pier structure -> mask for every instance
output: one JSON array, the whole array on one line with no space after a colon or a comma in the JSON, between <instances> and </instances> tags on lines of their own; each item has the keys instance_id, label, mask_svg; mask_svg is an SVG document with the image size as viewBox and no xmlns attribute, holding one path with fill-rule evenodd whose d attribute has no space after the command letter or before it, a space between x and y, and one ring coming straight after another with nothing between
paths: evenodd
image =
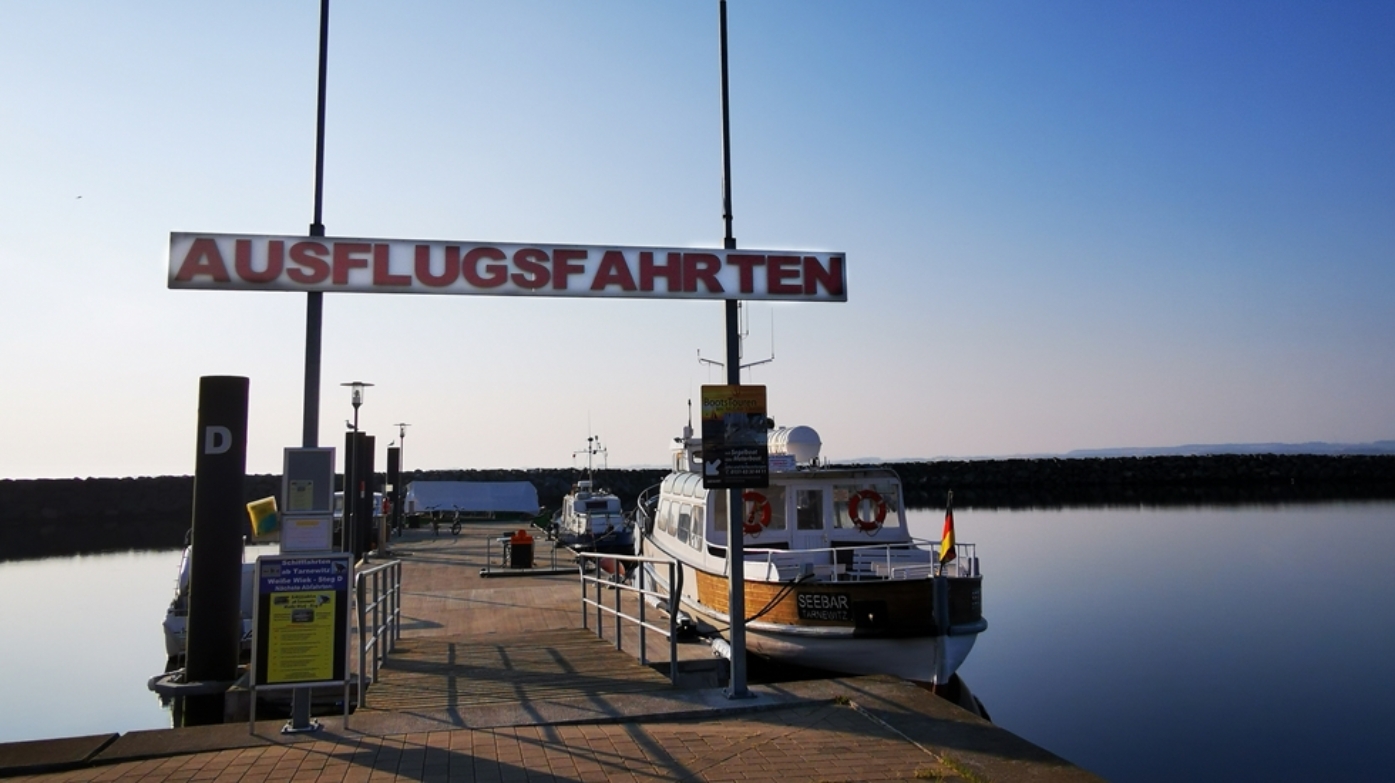
<instances>
[{"instance_id":1,"label":"pier structure","mask_svg":"<svg viewBox=\"0 0 1395 783\"><path fill-rule=\"evenodd\" d=\"M492 522L467 524L458 536L428 528L409 531L391 547L403 562L402 635L346 724L342 716L321 715L322 731L282 734L283 719L0 744L0 777L39 781L194 780L748 781L1006 780L1093 781L1099 778L912 683L886 676L801 679L752 678L750 699L728 700L715 678L709 646L699 642L680 644L683 676L671 682L667 640L650 631L646 642L648 666L639 662L637 633L624 630L618 650L612 621L597 636L594 612L584 624L580 583L576 573L486 578L505 566L499 544L518 524ZM559 549L559 562L572 563L572 553ZM543 551L536 565L549 566L550 553Z\"/></svg>"}]
</instances>

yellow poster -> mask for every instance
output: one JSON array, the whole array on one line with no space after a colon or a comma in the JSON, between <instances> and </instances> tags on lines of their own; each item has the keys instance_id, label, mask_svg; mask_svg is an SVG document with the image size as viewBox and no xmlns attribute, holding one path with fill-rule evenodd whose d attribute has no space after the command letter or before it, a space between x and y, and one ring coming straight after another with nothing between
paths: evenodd
<instances>
[{"instance_id":1,"label":"yellow poster","mask_svg":"<svg viewBox=\"0 0 1395 783\"><path fill-rule=\"evenodd\" d=\"M335 591L311 592L271 593L268 629L268 669L265 681L271 683L332 680L334 676L335 644Z\"/></svg>"},{"instance_id":2,"label":"yellow poster","mask_svg":"<svg viewBox=\"0 0 1395 783\"><path fill-rule=\"evenodd\" d=\"M290 480L287 502L289 512L304 512L314 510L313 492L315 483L311 480Z\"/></svg>"}]
</instances>

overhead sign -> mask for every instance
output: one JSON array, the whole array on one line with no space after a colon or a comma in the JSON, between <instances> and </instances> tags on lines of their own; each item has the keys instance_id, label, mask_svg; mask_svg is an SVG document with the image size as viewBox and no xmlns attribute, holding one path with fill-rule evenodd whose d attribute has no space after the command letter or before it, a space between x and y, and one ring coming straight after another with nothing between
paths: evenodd
<instances>
[{"instance_id":1,"label":"overhead sign","mask_svg":"<svg viewBox=\"0 0 1395 783\"><path fill-rule=\"evenodd\" d=\"M536 296L847 301L844 253L777 250L741 250L399 240L171 232L168 287L177 289Z\"/></svg>"},{"instance_id":2,"label":"overhead sign","mask_svg":"<svg viewBox=\"0 0 1395 783\"><path fill-rule=\"evenodd\" d=\"M701 425L704 474L704 487L710 489L733 488L762 488L769 485L769 470L767 438L769 427L766 406L766 387L757 385L703 385L701 389Z\"/></svg>"},{"instance_id":3,"label":"overhead sign","mask_svg":"<svg viewBox=\"0 0 1395 783\"><path fill-rule=\"evenodd\" d=\"M253 681L256 686L322 682L341 682L345 680L352 571L351 555L346 553L320 556L264 555L257 559Z\"/></svg>"}]
</instances>

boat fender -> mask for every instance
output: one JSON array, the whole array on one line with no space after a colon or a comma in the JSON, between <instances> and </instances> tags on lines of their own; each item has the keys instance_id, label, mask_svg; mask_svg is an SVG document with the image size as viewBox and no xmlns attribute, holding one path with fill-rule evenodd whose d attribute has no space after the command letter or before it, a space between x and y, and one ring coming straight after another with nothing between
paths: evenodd
<instances>
[{"instance_id":1,"label":"boat fender","mask_svg":"<svg viewBox=\"0 0 1395 783\"><path fill-rule=\"evenodd\" d=\"M872 489L863 489L850 496L848 502L848 515L851 522L861 531L867 533L872 533L881 528L887 515L887 506L881 495ZM864 500L872 501L873 507L872 519L862 520L859 516L860 507Z\"/></svg>"},{"instance_id":2,"label":"boat fender","mask_svg":"<svg viewBox=\"0 0 1395 783\"><path fill-rule=\"evenodd\" d=\"M751 510L743 523L743 531L745 535L752 536L757 535L770 524L772 513L770 502L763 494L748 489L742 495L743 502L752 504Z\"/></svg>"}]
</instances>

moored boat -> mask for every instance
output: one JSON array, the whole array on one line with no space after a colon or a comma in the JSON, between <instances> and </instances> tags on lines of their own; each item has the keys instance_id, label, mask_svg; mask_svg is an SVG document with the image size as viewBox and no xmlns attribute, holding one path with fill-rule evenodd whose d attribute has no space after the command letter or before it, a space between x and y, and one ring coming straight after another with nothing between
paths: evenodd
<instances>
[{"instance_id":1,"label":"moored boat","mask_svg":"<svg viewBox=\"0 0 1395 783\"><path fill-rule=\"evenodd\" d=\"M634 546L634 520L624 515L621 499L610 491L596 487L594 475L594 459L596 455L606 455L598 436L588 436L586 449L574 452L573 457L583 454L587 455L586 478L575 482L548 526L549 537L569 547L604 552L631 552Z\"/></svg>"},{"instance_id":2,"label":"moored boat","mask_svg":"<svg viewBox=\"0 0 1395 783\"><path fill-rule=\"evenodd\" d=\"M797 427L770 432L771 471L768 488L744 490L741 517L747 650L760 656L814 668L857 674L886 673L925 683L947 683L986 626L981 607L981 578L975 544L949 542L950 552L941 563L940 542L914 539L907 529L900 482L894 470L872 467L831 467L817 461L821 442L812 428ZM681 610L717 634L730 627L726 518L728 491L704 489L701 443L687 426L674 451L671 473L640 497L637 512L637 553L678 562L678 585L668 585L666 569L646 567L643 579L663 593L678 592Z\"/></svg>"},{"instance_id":3,"label":"moored boat","mask_svg":"<svg viewBox=\"0 0 1395 783\"><path fill-rule=\"evenodd\" d=\"M162 626L168 662L167 669L181 664L186 652L187 645L190 575L192 547L186 546L181 557L175 587L175 594L167 608ZM252 637L253 589L255 562L244 562L242 566L239 604L241 620L241 649L243 653L249 653Z\"/></svg>"},{"instance_id":4,"label":"moored boat","mask_svg":"<svg viewBox=\"0 0 1395 783\"><path fill-rule=\"evenodd\" d=\"M594 488L592 480L579 480L564 498L562 506L554 516L550 532L555 539L568 546L607 552L630 552L633 547L633 521L625 517L619 497L607 490Z\"/></svg>"}]
</instances>

